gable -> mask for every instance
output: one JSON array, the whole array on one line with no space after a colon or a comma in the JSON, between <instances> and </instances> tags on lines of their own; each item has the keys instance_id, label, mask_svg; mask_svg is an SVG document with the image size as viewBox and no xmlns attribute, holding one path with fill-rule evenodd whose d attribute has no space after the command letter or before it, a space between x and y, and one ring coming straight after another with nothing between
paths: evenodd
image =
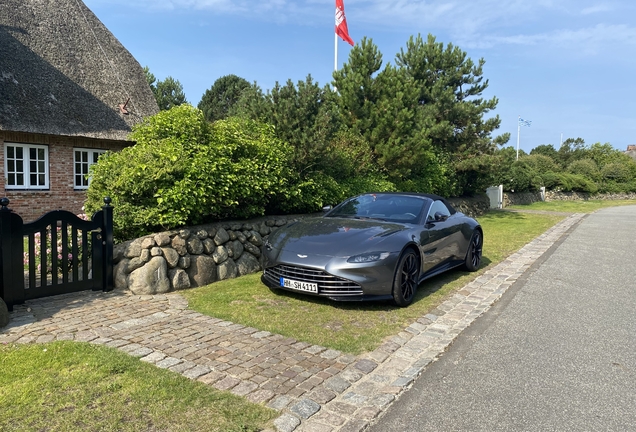
<instances>
[{"instance_id":1,"label":"gable","mask_svg":"<svg viewBox=\"0 0 636 432\"><path fill-rule=\"evenodd\" d=\"M158 112L158 107L140 65L93 13L79 0L3 0L0 4L0 130L59 135L125 140L133 125ZM125 115L118 106L127 102Z\"/></svg>"}]
</instances>

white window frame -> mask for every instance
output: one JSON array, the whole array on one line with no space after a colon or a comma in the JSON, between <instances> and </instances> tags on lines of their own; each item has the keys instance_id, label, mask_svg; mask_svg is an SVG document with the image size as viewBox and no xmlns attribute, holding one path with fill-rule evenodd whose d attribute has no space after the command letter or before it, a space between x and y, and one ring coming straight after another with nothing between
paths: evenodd
<instances>
[{"instance_id":1,"label":"white window frame","mask_svg":"<svg viewBox=\"0 0 636 432\"><path fill-rule=\"evenodd\" d=\"M96 163L100 155L104 154L108 150L102 149L78 148L73 148L73 186L75 190L87 190L90 184L90 177L88 177L90 166ZM86 160L77 161L77 156L78 152L86 155ZM81 180L81 185L76 184L80 178ZM80 172L78 172L78 165L81 167Z\"/></svg>"},{"instance_id":2,"label":"white window frame","mask_svg":"<svg viewBox=\"0 0 636 432\"><path fill-rule=\"evenodd\" d=\"M49 164L49 151L48 146L22 143L5 142L4 149L4 164L5 190L48 190L50 173ZM31 174L38 175L44 174L44 184L31 185ZM39 159L36 152L36 160L31 160L31 150L44 150L44 155L43 159ZM14 183L17 183L17 175L22 175L23 184L9 184L10 179L13 174ZM17 158L17 149L22 148L22 159ZM31 170L32 162L36 162L36 172L32 174ZM12 159L9 155L9 147L14 148ZM22 162L22 170L18 170L18 162ZM9 169L12 165L14 169Z\"/></svg>"}]
</instances>

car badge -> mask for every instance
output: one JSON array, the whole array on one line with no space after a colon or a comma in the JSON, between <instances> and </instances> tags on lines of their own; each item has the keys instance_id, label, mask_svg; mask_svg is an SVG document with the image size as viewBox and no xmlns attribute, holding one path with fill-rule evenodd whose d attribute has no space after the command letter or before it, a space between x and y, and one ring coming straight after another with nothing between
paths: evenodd
<instances>
[{"instance_id":1,"label":"car badge","mask_svg":"<svg viewBox=\"0 0 636 432\"><path fill-rule=\"evenodd\" d=\"M300 258L307 258L307 255L299 254L296 255Z\"/></svg>"}]
</instances>

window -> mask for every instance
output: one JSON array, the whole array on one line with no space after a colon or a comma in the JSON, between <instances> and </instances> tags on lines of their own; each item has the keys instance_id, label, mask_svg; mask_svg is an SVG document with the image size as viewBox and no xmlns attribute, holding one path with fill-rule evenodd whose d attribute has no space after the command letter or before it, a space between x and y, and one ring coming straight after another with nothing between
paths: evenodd
<instances>
[{"instance_id":1,"label":"window","mask_svg":"<svg viewBox=\"0 0 636 432\"><path fill-rule=\"evenodd\" d=\"M74 151L74 189L87 189L91 180L88 176L89 172L89 167L97 162L98 159L101 154L105 153L105 150L75 148Z\"/></svg>"},{"instance_id":2,"label":"window","mask_svg":"<svg viewBox=\"0 0 636 432\"><path fill-rule=\"evenodd\" d=\"M5 143L5 179L6 189L49 189L48 150L48 146L25 144L9 143Z\"/></svg>"},{"instance_id":3,"label":"window","mask_svg":"<svg viewBox=\"0 0 636 432\"><path fill-rule=\"evenodd\" d=\"M436 221L435 216L438 212L442 214L442 216L449 217L451 214L448 208L442 201L437 200L435 201L434 201L429 210L427 221Z\"/></svg>"}]
</instances>

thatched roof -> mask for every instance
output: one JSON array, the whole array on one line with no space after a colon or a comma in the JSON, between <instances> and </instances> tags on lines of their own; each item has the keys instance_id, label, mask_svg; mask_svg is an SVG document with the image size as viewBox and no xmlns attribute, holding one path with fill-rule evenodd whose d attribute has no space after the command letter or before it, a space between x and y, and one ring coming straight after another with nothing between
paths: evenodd
<instances>
[{"instance_id":1,"label":"thatched roof","mask_svg":"<svg viewBox=\"0 0 636 432\"><path fill-rule=\"evenodd\" d=\"M0 0L0 130L124 140L134 125L144 117L158 113L158 107L140 65L81 0ZM124 104L130 98L126 108L128 115L122 113L118 104Z\"/></svg>"}]
</instances>

